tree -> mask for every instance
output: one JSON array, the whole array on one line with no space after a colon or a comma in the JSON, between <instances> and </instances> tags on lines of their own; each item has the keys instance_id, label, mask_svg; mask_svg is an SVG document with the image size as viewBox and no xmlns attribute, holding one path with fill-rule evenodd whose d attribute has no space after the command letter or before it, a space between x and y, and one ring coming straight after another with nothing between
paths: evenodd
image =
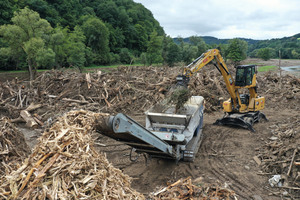
<instances>
[{"instance_id":1,"label":"tree","mask_svg":"<svg viewBox=\"0 0 300 200\"><path fill-rule=\"evenodd\" d=\"M95 55L96 55L96 60L94 61L98 63L96 64L104 64L108 63L109 59L109 32L104 23L99 19L95 17L90 17L88 20L83 23L82 28L86 37L86 46L90 47Z\"/></svg>"},{"instance_id":2,"label":"tree","mask_svg":"<svg viewBox=\"0 0 300 200\"><path fill-rule=\"evenodd\" d=\"M106 27L108 27L109 31L109 47L111 52L116 53L120 53L121 49L124 48L125 42L125 35L124 37L122 29L118 27L114 29L111 24L106 23Z\"/></svg>"},{"instance_id":3,"label":"tree","mask_svg":"<svg viewBox=\"0 0 300 200\"><path fill-rule=\"evenodd\" d=\"M184 44L183 49L182 56L183 62L184 60L185 64L189 64L191 61L195 59L197 54L198 50L197 46L193 46L188 44Z\"/></svg>"},{"instance_id":4,"label":"tree","mask_svg":"<svg viewBox=\"0 0 300 200\"><path fill-rule=\"evenodd\" d=\"M79 26L76 26L73 32L68 35L67 44L66 48L68 49L67 52L68 56L67 61L71 66L78 67L81 72L82 70L86 61L86 57L85 59L86 54L86 50L85 52L86 47L84 43L85 39L85 37L82 30Z\"/></svg>"},{"instance_id":5,"label":"tree","mask_svg":"<svg viewBox=\"0 0 300 200\"><path fill-rule=\"evenodd\" d=\"M54 67L60 68L64 66L67 61L67 39L69 31L68 27L63 29L61 26L57 26L53 31L53 32L50 37L49 44L49 45L51 48L55 53L55 58Z\"/></svg>"},{"instance_id":6,"label":"tree","mask_svg":"<svg viewBox=\"0 0 300 200\"><path fill-rule=\"evenodd\" d=\"M0 27L0 35L3 36L3 40L8 44L8 47L2 48L1 52L5 52L11 56L18 55L22 53L26 53L27 59L28 68L30 75L30 80L34 80L35 73L38 66L49 64L46 62L52 62L55 54L50 48L46 48L45 42L45 38L49 33L52 29L49 23L45 20L40 18L39 14L31 10L26 7L26 8L14 13L14 17L12 19L13 25L4 25Z\"/></svg>"},{"instance_id":7,"label":"tree","mask_svg":"<svg viewBox=\"0 0 300 200\"><path fill-rule=\"evenodd\" d=\"M174 44L174 40L169 36L166 35L166 33L163 37L162 46L162 55L164 63L168 63L167 58L168 60L168 56L170 45L172 45L173 42ZM179 57L178 59L180 59Z\"/></svg>"},{"instance_id":8,"label":"tree","mask_svg":"<svg viewBox=\"0 0 300 200\"><path fill-rule=\"evenodd\" d=\"M257 57L258 57L264 60L265 61L270 60L271 54L270 53L270 49L268 48L261 48L263 49L259 49L257 53Z\"/></svg>"},{"instance_id":9,"label":"tree","mask_svg":"<svg viewBox=\"0 0 300 200\"><path fill-rule=\"evenodd\" d=\"M145 52L147 50L147 46L148 36L144 27L139 24L137 24L133 27L135 27L137 33L136 36L136 41L135 39L136 46L135 44L136 48L135 49L137 50L140 55L141 52Z\"/></svg>"},{"instance_id":10,"label":"tree","mask_svg":"<svg viewBox=\"0 0 300 200\"><path fill-rule=\"evenodd\" d=\"M167 58L166 60L169 66L172 67L173 67L176 62L180 61L181 53L180 49L178 45L174 43L171 43L169 46Z\"/></svg>"},{"instance_id":11,"label":"tree","mask_svg":"<svg viewBox=\"0 0 300 200\"><path fill-rule=\"evenodd\" d=\"M248 53L248 54L250 58L257 58L258 49L256 49L252 51Z\"/></svg>"},{"instance_id":12,"label":"tree","mask_svg":"<svg viewBox=\"0 0 300 200\"><path fill-rule=\"evenodd\" d=\"M140 62L145 66L147 62L147 55L144 51L140 56Z\"/></svg>"},{"instance_id":13,"label":"tree","mask_svg":"<svg viewBox=\"0 0 300 200\"><path fill-rule=\"evenodd\" d=\"M196 57L198 57L202 54L207 51L207 47L205 42L201 37L197 36L191 36L189 39L192 45L196 46L198 49L197 54L196 52Z\"/></svg>"},{"instance_id":14,"label":"tree","mask_svg":"<svg viewBox=\"0 0 300 200\"><path fill-rule=\"evenodd\" d=\"M248 45L246 44L248 43L244 41L237 38L230 40L229 41L229 47L228 47L226 55L227 55L227 58L234 62L236 64L237 64L241 61L246 59L247 57L247 53L246 55Z\"/></svg>"},{"instance_id":15,"label":"tree","mask_svg":"<svg viewBox=\"0 0 300 200\"><path fill-rule=\"evenodd\" d=\"M300 54L294 49L292 52L293 58L298 59L300 58Z\"/></svg>"},{"instance_id":16,"label":"tree","mask_svg":"<svg viewBox=\"0 0 300 200\"><path fill-rule=\"evenodd\" d=\"M1 0L0 3L0 25L7 24L8 24L11 18L12 16L13 18L13 7L10 1L8 0Z\"/></svg>"},{"instance_id":17,"label":"tree","mask_svg":"<svg viewBox=\"0 0 300 200\"><path fill-rule=\"evenodd\" d=\"M124 64L130 64L131 60L131 56L129 50L127 48L123 48L122 50L121 48L121 51L119 55L120 57L120 62Z\"/></svg>"},{"instance_id":18,"label":"tree","mask_svg":"<svg viewBox=\"0 0 300 200\"><path fill-rule=\"evenodd\" d=\"M159 63L163 61L163 59L161 53L162 41L160 37L158 36L156 31L153 31L151 35L150 34L150 39L147 51L148 58L147 59L150 65L152 65L154 63Z\"/></svg>"}]
</instances>

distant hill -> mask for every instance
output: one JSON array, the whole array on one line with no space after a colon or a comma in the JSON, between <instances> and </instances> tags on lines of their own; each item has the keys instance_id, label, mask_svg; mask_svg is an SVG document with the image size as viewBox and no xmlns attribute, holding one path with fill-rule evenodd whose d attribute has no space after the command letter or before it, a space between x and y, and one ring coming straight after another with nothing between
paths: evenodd
<instances>
[{"instance_id":1,"label":"distant hill","mask_svg":"<svg viewBox=\"0 0 300 200\"><path fill-rule=\"evenodd\" d=\"M216 44L228 44L228 40L231 40L229 39L219 39L215 37L209 36L201 36L201 37L205 42L205 43L209 45ZM248 45L254 44L260 41L260 40L249 39L245 38L238 38L245 41L249 44ZM189 38L183 38L184 42L189 43L190 43ZM176 44L180 44L179 43L177 39L179 38L173 38L173 39Z\"/></svg>"},{"instance_id":2,"label":"distant hill","mask_svg":"<svg viewBox=\"0 0 300 200\"><path fill-rule=\"evenodd\" d=\"M238 38L245 41L248 43L248 50L247 55L250 57L257 57L257 53L259 49L266 48L270 48L271 58L279 58L279 51L281 52L280 55L282 59L300 59L300 33L299 33L292 36L280 38L276 38L264 40L257 40L245 38ZM207 36L201 36L201 37L205 42L208 45L217 44L215 45L224 44L228 44L229 39L219 39L215 37ZM186 43L190 43L189 38L185 38L182 40ZM177 44L179 44L178 38L173 38L174 42Z\"/></svg>"}]
</instances>

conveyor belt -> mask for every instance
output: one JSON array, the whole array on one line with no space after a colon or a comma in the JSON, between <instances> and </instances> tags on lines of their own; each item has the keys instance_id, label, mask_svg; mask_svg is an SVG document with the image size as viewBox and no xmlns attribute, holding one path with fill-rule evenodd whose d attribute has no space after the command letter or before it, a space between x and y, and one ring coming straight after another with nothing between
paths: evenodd
<instances>
[{"instance_id":1,"label":"conveyor belt","mask_svg":"<svg viewBox=\"0 0 300 200\"><path fill-rule=\"evenodd\" d=\"M160 157L174 159L179 160L180 156L177 151L173 149L172 145L171 145L166 142L162 140L151 132L146 129L140 124L129 117L121 113L120 113L115 116L100 116L96 118L96 130L102 134L114 139L122 142L135 148L137 153L141 153L143 152L147 153L153 157Z\"/></svg>"}]
</instances>

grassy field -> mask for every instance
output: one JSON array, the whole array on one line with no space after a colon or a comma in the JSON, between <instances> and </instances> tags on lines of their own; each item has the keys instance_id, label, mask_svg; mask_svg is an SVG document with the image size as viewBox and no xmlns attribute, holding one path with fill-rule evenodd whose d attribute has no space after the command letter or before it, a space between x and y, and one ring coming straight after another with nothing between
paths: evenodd
<instances>
[{"instance_id":1,"label":"grassy field","mask_svg":"<svg viewBox=\"0 0 300 200\"><path fill-rule=\"evenodd\" d=\"M257 71L260 72L266 72L270 70L276 70L279 68L276 66L261 66L263 67L258 67Z\"/></svg>"},{"instance_id":2,"label":"grassy field","mask_svg":"<svg viewBox=\"0 0 300 200\"><path fill-rule=\"evenodd\" d=\"M247 65L263 65L265 63L247 63Z\"/></svg>"}]
</instances>

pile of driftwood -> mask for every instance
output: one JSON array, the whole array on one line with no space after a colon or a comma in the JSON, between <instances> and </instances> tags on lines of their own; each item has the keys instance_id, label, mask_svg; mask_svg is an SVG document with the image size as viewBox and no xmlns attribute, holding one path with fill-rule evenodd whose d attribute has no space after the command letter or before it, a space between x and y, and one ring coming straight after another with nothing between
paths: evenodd
<instances>
[{"instance_id":1,"label":"pile of driftwood","mask_svg":"<svg viewBox=\"0 0 300 200\"><path fill-rule=\"evenodd\" d=\"M149 195L151 199L155 200L168 199L178 199L205 200L211 200L215 199L222 200L236 199L235 194L234 192L226 188L219 187L211 184L202 183L201 178L197 179L192 182L191 177L189 177L185 179L181 179L174 183L169 185L169 186L162 188L161 188L156 192L153 193Z\"/></svg>"},{"instance_id":2,"label":"pile of driftwood","mask_svg":"<svg viewBox=\"0 0 300 200\"><path fill-rule=\"evenodd\" d=\"M105 112L114 113L121 112L125 113L142 112L156 103L164 99L167 89L175 80L171 74L179 74L178 70L171 70L168 68L142 67L121 67L117 70L109 73L103 73L99 71L83 74L71 70L59 71L55 70L43 72L32 82L16 80L8 82L0 83L0 107L1 115L10 117L15 122L20 122L25 121L32 126L42 125L56 116L60 116L65 112L69 110L82 109L98 112Z\"/></svg>"},{"instance_id":3,"label":"pile of driftwood","mask_svg":"<svg viewBox=\"0 0 300 200\"><path fill-rule=\"evenodd\" d=\"M60 117L56 123L51 128L46 130L28 159L17 169L8 174L0 187L1 189L0 194L3 198L42 199L144 199L144 196L133 190L130 186L130 177L123 174L120 170L113 167L107 160L104 154L100 154L94 150L92 135L94 125L95 115L102 115L82 110L80 111L71 111Z\"/></svg>"},{"instance_id":4,"label":"pile of driftwood","mask_svg":"<svg viewBox=\"0 0 300 200\"><path fill-rule=\"evenodd\" d=\"M19 167L23 160L25 158L31 153L30 149L26 143L25 140L23 133L18 130L7 118L1 118L0 121L0 184L1 186L5 175L10 173L14 170L15 170ZM4 192L1 189L0 187L0 191L0 192Z\"/></svg>"},{"instance_id":5,"label":"pile of driftwood","mask_svg":"<svg viewBox=\"0 0 300 200\"><path fill-rule=\"evenodd\" d=\"M95 112L104 112L113 114L121 112L128 114L142 113L157 103L165 99L170 88L176 84L176 77L180 72L180 68L173 68L165 67L161 68L153 67L119 67L118 70L107 73L96 71L93 73L79 73L73 70L68 70L62 71L56 70L46 71L41 74L32 82L24 81L16 79L9 82L0 83L0 111L2 116L7 116L12 119L12 122L26 122L28 126L35 128L39 126L43 126L51 123L56 117L61 116L67 111L80 109L89 110ZM213 69L208 69L197 76L193 76L190 82L191 95L201 95L205 97L206 101L206 111L209 112L218 109L218 98L226 92L225 86L220 75Z\"/></svg>"},{"instance_id":6,"label":"pile of driftwood","mask_svg":"<svg viewBox=\"0 0 300 200\"><path fill-rule=\"evenodd\" d=\"M300 136L300 114L299 116L291 117L283 121L275 123L269 127L270 132L272 133L272 137L270 137L268 142L259 149L259 154L253 158L261 167L262 171L260 174L264 175L268 175L270 178L274 175L281 175L281 180L274 186L293 190L299 193L300 189ZM281 195L280 191L278 195Z\"/></svg>"},{"instance_id":7,"label":"pile of driftwood","mask_svg":"<svg viewBox=\"0 0 300 200\"><path fill-rule=\"evenodd\" d=\"M266 75L260 76L258 76L258 94L266 97L266 101L267 107L272 108L276 108L283 107L283 105L287 108L296 110L300 110L300 79L292 75L288 74L281 76L276 73L270 71L265 74Z\"/></svg>"},{"instance_id":8,"label":"pile of driftwood","mask_svg":"<svg viewBox=\"0 0 300 200\"><path fill-rule=\"evenodd\" d=\"M142 113L154 105L167 97L171 88L176 84L176 76L181 73L181 69L165 67L161 68L155 67L119 67L117 70L107 73L98 70L93 73L79 73L73 70L66 70L62 71L56 70L46 71L41 74L32 82L22 81L17 79L0 83L0 116L7 116L12 119L12 122L26 122L28 126L35 128L35 127L47 125L52 123L56 117L61 116L67 111L80 109L89 110L95 112L103 112L113 114L121 112L127 114L131 114ZM274 108L280 103L294 109L299 110L300 96L300 80L292 75L287 75L280 77L275 73L270 73L263 75L258 75L258 94L266 97L266 106ZM198 73L191 77L189 84L190 95L197 96L204 96L206 103L205 113L220 110L221 106L218 101L221 96L225 100L229 97L223 77L212 65L208 65ZM228 66L230 71L234 72L233 66Z\"/></svg>"}]
</instances>

